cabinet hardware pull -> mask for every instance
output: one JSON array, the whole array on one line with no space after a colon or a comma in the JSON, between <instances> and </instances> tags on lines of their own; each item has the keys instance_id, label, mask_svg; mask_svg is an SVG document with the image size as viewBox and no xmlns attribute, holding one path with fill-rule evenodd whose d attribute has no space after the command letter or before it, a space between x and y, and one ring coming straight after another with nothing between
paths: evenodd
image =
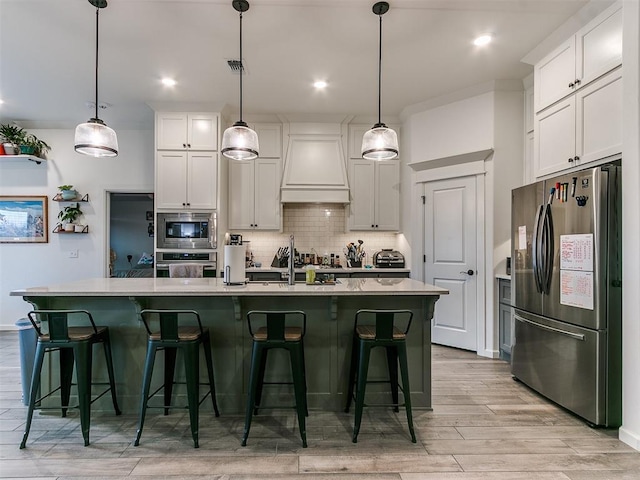
<instances>
[{"instance_id":1,"label":"cabinet hardware pull","mask_svg":"<svg viewBox=\"0 0 640 480\"><path fill-rule=\"evenodd\" d=\"M569 163L572 163L574 160L571 156L568 160Z\"/></svg>"},{"instance_id":2,"label":"cabinet hardware pull","mask_svg":"<svg viewBox=\"0 0 640 480\"><path fill-rule=\"evenodd\" d=\"M572 82L568 84L569 89L570 88L574 88L575 85L574 82Z\"/></svg>"},{"instance_id":3,"label":"cabinet hardware pull","mask_svg":"<svg viewBox=\"0 0 640 480\"><path fill-rule=\"evenodd\" d=\"M574 161L579 161L580 159L580 157L579 156L575 156L574 159Z\"/></svg>"},{"instance_id":4,"label":"cabinet hardware pull","mask_svg":"<svg viewBox=\"0 0 640 480\"><path fill-rule=\"evenodd\" d=\"M189 144L186 145L188 146L186 147L191 148L191 145Z\"/></svg>"},{"instance_id":5,"label":"cabinet hardware pull","mask_svg":"<svg viewBox=\"0 0 640 480\"><path fill-rule=\"evenodd\" d=\"M581 80L580 79L576 79L575 82L575 84L576 86L580 84L581 82Z\"/></svg>"},{"instance_id":6,"label":"cabinet hardware pull","mask_svg":"<svg viewBox=\"0 0 640 480\"><path fill-rule=\"evenodd\" d=\"M183 148L186 148L187 147L185 143L183 143Z\"/></svg>"}]
</instances>

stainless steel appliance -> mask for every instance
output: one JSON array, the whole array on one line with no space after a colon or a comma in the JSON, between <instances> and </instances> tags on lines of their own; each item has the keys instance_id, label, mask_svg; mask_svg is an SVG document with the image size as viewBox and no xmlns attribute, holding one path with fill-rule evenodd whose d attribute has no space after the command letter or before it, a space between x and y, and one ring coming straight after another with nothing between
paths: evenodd
<instances>
[{"instance_id":1,"label":"stainless steel appliance","mask_svg":"<svg viewBox=\"0 0 640 480\"><path fill-rule=\"evenodd\" d=\"M217 217L216 212L211 211L207 212L158 213L157 238L157 248L162 249L216 249L217 227Z\"/></svg>"},{"instance_id":2,"label":"stainless steel appliance","mask_svg":"<svg viewBox=\"0 0 640 480\"><path fill-rule=\"evenodd\" d=\"M381 249L383 250L374 253L373 262L375 267L382 268L405 268L405 261L404 257L400 252L390 249Z\"/></svg>"},{"instance_id":3,"label":"stainless steel appliance","mask_svg":"<svg viewBox=\"0 0 640 480\"><path fill-rule=\"evenodd\" d=\"M512 190L512 282L515 325L515 341L512 351L512 372L515 377L540 393L595 425L614 427L621 424L621 170L619 162L565 175Z\"/></svg>"},{"instance_id":4,"label":"stainless steel appliance","mask_svg":"<svg viewBox=\"0 0 640 480\"><path fill-rule=\"evenodd\" d=\"M156 277L169 277L169 265L180 263L197 263L203 265L203 277L216 277L217 263L217 256L216 252L192 252L177 251L173 252L161 252L157 253L156 264Z\"/></svg>"}]
</instances>

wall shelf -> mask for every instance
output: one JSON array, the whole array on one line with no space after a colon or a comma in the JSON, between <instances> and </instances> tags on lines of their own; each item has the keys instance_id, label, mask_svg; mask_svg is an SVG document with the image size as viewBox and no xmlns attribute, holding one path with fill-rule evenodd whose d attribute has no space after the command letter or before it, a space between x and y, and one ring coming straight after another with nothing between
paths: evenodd
<instances>
[{"instance_id":1,"label":"wall shelf","mask_svg":"<svg viewBox=\"0 0 640 480\"><path fill-rule=\"evenodd\" d=\"M37 164L41 164L42 162L46 162L46 159L44 158L37 157L33 155L19 154L21 155L2 155L1 154L0 159L4 158L19 159L25 159L36 163Z\"/></svg>"},{"instance_id":2,"label":"wall shelf","mask_svg":"<svg viewBox=\"0 0 640 480\"><path fill-rule=\"evenodd\" d=\"M57 193L52 199L52 201L61 202L87 202L89 201L89 197L88 193L83 196L77 196L71 199L63 199L61 193Z\"/></svg>"},{"instance_id":3,"label":"wall shelf","mask_svg":"<svg viewBox=\"0 0 640 480\"><path fill-rule=\"evenodd\" d=\"M65 234L85 234L89 233L89 226L87 225L83 226L83 230L80 232L73 230L75 231L66 231L61 224L57 224L52 233Z\"/></svg>"}]
</instances>

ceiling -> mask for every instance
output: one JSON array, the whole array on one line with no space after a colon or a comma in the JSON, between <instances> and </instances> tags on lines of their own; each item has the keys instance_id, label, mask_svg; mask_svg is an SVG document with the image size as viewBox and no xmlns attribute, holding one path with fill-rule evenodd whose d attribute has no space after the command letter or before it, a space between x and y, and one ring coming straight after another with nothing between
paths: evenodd
<instances>
[{"instance_id":1,"label":"ceiling","mask_svg":"<svg viewBox=\"0 0 640 480\"><path fill-rule=\"evenodd\" d=\"M239 58L239 19L229 0L109 0L109 7L100 11L100 102L111 105L98 115L113 128L150 128L153 124L153 109L222 110L237 118L239 101L239 76L230 71L226 60ZM250 0L251 7L243 18L243 55L247 73L244 79L244 117L277 114L318 119L334 116L376 119L377 108L378 17L371 10L374 0ZM382 119L397 119L404 108L496 79L523 79L533 68L520 60L588 3L583 0L390 0L390 10L383 18ZM68 128L86 120L94 114L86 104L94 99L95 9L87 0L0 0L0 100L0 122L16 121L27 128ZM487 31L495 34L494 42L485 48L474 47L472 38ZM325 91L315 91L311 83L319 78L329 82ZM174 77L178 85L166 89L159 80L164 76ZM602 8L611 2L602 0Z\"/></svg>"}]
</instances>

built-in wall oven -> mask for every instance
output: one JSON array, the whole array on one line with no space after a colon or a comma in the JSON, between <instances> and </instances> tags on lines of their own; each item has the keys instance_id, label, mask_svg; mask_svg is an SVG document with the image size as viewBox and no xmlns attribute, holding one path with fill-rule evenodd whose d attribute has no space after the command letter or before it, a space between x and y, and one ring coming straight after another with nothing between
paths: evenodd
<instances>
[{"instance_id":1,"label":"built-in wall oven","mask_svg":"<svg viewBox=\"0 0 640 480\"><path fill-rule=\"evenodd\" d=\"M170 277L170 265L175 264L201 264L203 268L203 277L216 277L217 261L217 256L216 252L194 252L174 251L172 252L158 252L156 260L156 277Z\"/></svg>"},{"instance_id":2,"label":"built-in wall oven","mask_svg":"<svg viewBox=\"0 0 640 480\"><path fill-rule=\"evenodd\" d=\"M168 213L158 213L156 233L158 249L216 249L217 227L217 219L216 212L212 211L206 212L190 212Z\"/></svg>"}]
</instances>

